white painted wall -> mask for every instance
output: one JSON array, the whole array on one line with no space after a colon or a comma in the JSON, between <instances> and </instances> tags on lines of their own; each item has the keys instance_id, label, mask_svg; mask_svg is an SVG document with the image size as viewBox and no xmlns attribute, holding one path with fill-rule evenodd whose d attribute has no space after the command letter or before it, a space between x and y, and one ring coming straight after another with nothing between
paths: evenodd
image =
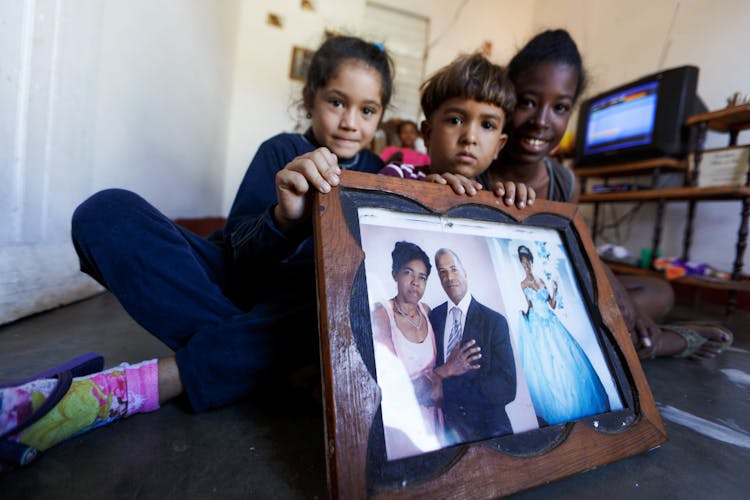
<instances>
[{"instance_id":1,"label":"white painted wall","mask_svg":"<svg viewBox=\"0 0 750 500\"><path fill-rule=\"evenodd\" d=\"M87 93L95 94L91 52L86 48L98 38L100 9L95 5L90 9L69 11L52 2L2 2L0 6L0 210L4 215L0 224L0 320L7 321L63 301L63 296L88 293L92 288L91 282L78 278L70 244L66 242L61 214L71 206L70 198L81 181L82 167L90 165L93 105ZM76 158L76 165L58 160ZM69 79L58 77L63 71Z\"/></svg>"},{"instance_id":2,"label":"white painted wall","mask_svg":"<svg viewBox=\"0 0 750 500\"><path fill-rule=\"evenodd\" d=\"M222 216L223 181L237 29L241 3L236 1L192 0L142 0L124 2L112 0L107 2L101 19L102 33L99 52L99 72L93 188L97 190L115 185L137 191L170 217Z\"/></svg>"},{"instance_id":3,"label":"white painted wall","mask_svg":"<svg viewBox=\"0 0 750 500\"><path fill-rule=\"evenodd\" d=\"M170 217L221 215L228 118L239 2L203 0L133 0L128 2L89 0L30 0L0 2L0 214L0 323L87 296L99 287L78 271L78 263L69 238L70 217L77 204L97 190L107 187L124 187L141 193Z\"/></svg>"},{"instance_id":4,"label":"white painted wall","mask_svg":"<svg viewBox=\"0 0 750 500\"><path fill-rule=\"evenodd\" d=\"M750 95L750 68L747 51L750 46L750 5L742 0L662 0L657 2L646 0L537 0L533 21L535 29L560 26L568 28L581 47L591 78L590 95L602 91L661 69L692 63L700 68L698 92L710 110L725 107L727 98L737 91ZM739 225L740 204L736 202L698 203L691 257L729 271L734 259L735 239ZM679 255L687 209L684 203L667 204L662 244L665 255ZM652 205L645 208L633 223L631 235L624 245L637 255L641 247L650 247L655 210ZM727 135L709 134L708 147L726 146ZM750 143L750 133L740 133L740 142ZM750 256L744 258L747 273Z\"/></svg>"}]
</instances>

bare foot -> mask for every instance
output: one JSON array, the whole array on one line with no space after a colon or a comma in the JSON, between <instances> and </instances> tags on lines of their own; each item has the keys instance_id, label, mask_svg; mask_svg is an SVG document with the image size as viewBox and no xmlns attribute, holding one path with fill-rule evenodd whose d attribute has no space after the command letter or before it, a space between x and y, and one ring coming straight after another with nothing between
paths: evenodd
<instances>
[{"instance_id":1,"label":"bare foot","mask_svg":"<svg viewBox=\"0 0 750 500\"><path fill-rule=\"evenodd\" d=\"M682 323L678 326L691 329L707 340L691 354L688 358L697 360L704 359L711 359L722 353L728 341L732 339L731 333L726 329L718 325ZM674 356L684 351L688 344L687 340L681 335L671 330L667 327L660 330L661 334L653 338L655 348L653 352L654 356Z\"/></svg>"}]
</instances>

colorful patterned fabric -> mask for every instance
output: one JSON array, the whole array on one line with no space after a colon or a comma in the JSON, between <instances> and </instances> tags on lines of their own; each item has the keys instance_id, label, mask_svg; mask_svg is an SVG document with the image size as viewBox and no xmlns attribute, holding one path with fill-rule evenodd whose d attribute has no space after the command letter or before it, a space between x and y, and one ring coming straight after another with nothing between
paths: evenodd
<instances>
[{"instance_id":1,"label":"colorful patterned fabric","mask_svg":"<svg viewBox=\"0 0 750 500\"><path fill-rule=\"evenodd\" d=\"M125 363L110 370L74 379L69 390L56 406L35 423L10 439L43 451L68 438L107 424L132 413L152 411L158 408L158 370L157 359L131 366ZM40 407L56 386L57 379L40 379L20 386L0 390L0 434L19 425Z\"/></svg>"}]
</instances>

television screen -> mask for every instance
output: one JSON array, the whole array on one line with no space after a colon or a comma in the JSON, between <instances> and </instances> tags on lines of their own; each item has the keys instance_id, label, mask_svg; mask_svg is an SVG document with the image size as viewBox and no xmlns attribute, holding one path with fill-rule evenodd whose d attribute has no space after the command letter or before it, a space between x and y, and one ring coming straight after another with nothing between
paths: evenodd
<instances>
[{"instance_id":1,"label":"television screen","mask_svg":"<svg viewBox=\"0 0 750 500\"><path fill-rule=\"evenodd\" d=\"M597 165L608 163L633 161L663 156L680 157L686 155L688 144L688 134L684 125L686 118L695 112L698 68L691 66L682 66L650 75L602 93L584 102L580 113L576 143L577 158L575 166Z\"/></svg>"},{"instance_id":2,"label":"television screen","mask_svg":"<svg viewBox=\"0 0 750 500\"><path fill-rule=\"evenodd\" d=\"M658 95L658 82L652 82L628 89L611 95L592 103L589 119L589 126L586 132L584 154L588 154L644 144L648 144L652 140Z\"/></svg>"}]
</instances>

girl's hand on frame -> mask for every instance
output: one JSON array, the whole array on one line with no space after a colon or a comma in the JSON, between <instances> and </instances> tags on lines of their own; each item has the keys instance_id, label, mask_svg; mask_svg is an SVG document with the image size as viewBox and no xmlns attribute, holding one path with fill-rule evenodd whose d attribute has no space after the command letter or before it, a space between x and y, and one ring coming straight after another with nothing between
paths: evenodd
<instances>
[{"instance_id":1,"label":"girl's hand on frame","mask_svg":"<svg viewBox=\"0 0 750 500\"><path fill-rule=\"evenodd\" d=\"M307 196L311 189L326 193L339 183L341 171L337 157L326 148L322 147L295 158L276 174L275 183L278 202L274 209L273 215L276 223L281 231L287 231L309 216L309 201Z\"/></svg>"},{"instance_id":2,"label":"girl's hand on frame","mask_svg":"<svg viewBox=\"0 0 750 500\"><path fill-rule=\"evenodd\" d=\"M655 357L657 350L657 346L655 346L654 339L658 337L661 333L660 327L647 316L637 312L634 324L630 334L639 359L649 359Z\"/></svg>"},{"instance_id":3,"label":"girl's hand on frame","mask_svg":"<svg viewBox=\"0 0 750 500\"><path fill-rule=\"evenodd\" d=\"M469 196L474 196L478 191L482 189L482 185L478 181L470 179L460 174L444 173L442 174L430 174L425 177L425 181L448 185L452 188L455 193L461 195L466 194Z\"/></svg>"},{"instance_id":4,"label":"girl's hand on frame","mask_svg":"<svg viewBox=\"0 0 750 500\"><path fill-rule=\"evenodd\" d=\"M517 183L510 181L496 181L492 187L493 193L498 197L503 199L506 205L511 206L515 206L521 210L527 206L532 206L536 197L535 189L523 183Z\"/></svg>"}]
</instances>

